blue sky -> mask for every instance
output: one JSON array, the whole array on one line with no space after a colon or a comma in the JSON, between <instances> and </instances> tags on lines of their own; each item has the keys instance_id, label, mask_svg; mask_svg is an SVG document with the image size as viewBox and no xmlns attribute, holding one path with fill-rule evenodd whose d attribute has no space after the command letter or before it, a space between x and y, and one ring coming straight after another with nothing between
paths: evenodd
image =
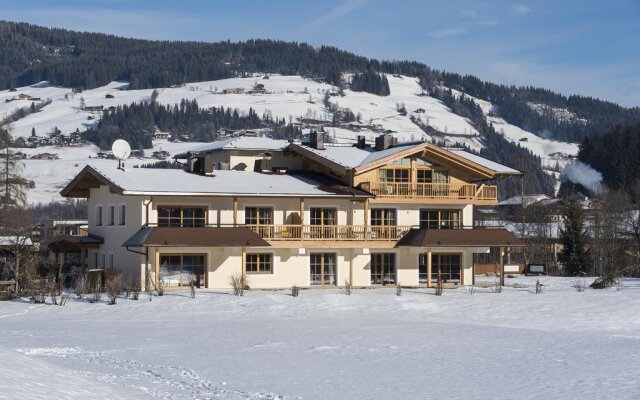
<instances>
[{"instance_id":1,"label":"blue sky","mask_svg":"<svg viewBox=\"0 0 640 400\"><path fill-rule=\"evenodd\" d=\"M524 1L338 0L319 1L269 0L220 1L104 0L82 1L66 0L46 1L24 0L0 0L0 18L79 30L96 31L141 38L210 41L267 38L307 42L315 45L328 44L366 56L384 59L418 60L439 69L472 74L493 82L537 85L568 94L577 93L601 98L629 106L640 106L640 0L591 1L587 0Z\"/></svg>"}]
</instances>

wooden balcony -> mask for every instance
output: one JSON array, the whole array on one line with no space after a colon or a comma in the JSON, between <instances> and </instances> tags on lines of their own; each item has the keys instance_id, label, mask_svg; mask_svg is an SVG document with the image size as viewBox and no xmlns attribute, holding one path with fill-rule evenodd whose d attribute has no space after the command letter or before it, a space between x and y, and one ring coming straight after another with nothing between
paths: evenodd
<instances>
[{"instance_id":1,"label":"wooden balcony","mask_svg":"<svg viewBox=\"0 0 640 400\"><path fill-rule=\"evenodd\" d=\"M313 225L241 225L249 228L266 240L271 241L396 241L402 237L412 226L376 226L354 225L325 225L321 226Z\"/></svg>"},{"instance_id":2,"label":"wooden balcony","mask_svg":"<svg viewBox=\"0 0 640 400\"><path fill-rule=\"evenodd\" d=\"M428 199L446 201L465 201L472 202L476 201L487 202L497 202L497 187L493 186L470 184L427 183L371 183L362 187L381 199L418 199L423 200Z\"/></svg>"}]
</instances>

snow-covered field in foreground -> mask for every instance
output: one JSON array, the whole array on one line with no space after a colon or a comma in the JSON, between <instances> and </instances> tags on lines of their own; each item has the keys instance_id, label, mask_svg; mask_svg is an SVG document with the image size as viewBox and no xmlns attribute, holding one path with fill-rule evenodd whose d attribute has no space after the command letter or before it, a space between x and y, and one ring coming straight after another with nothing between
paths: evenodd
<instances>
[{"instance_id":1,"label":"snow-covered field in foreground","mask_svg":"<svg viewBox=\"0 0 640 400\"><path fill-rule=\"evenodd\" d=\"M443 297L436 297L430 289L405 289L399 298L393 289L357 290L349 297L336 290L305 290L295 299L285 291L248 292L245 297L235 297L224 291L199 291L196 299L190 299L185 292L173 292L149 302L145 295L138 301L121 299L117 305L95 304L74 300L64 307L16 301L0 303L0 399L147 399L151 398L194 399L224 398L387 399L457 398L462 399L640 399L640 280L627 280L623 290L588 290L582 294L573 289L574 279L544 277L545 291L540 295L534 294L535 278L508 279L508 284L521 283L529 287L508 287L498 295L483 287L471 296L466 288L446 290Z\"/></svg>"}]
</instances>

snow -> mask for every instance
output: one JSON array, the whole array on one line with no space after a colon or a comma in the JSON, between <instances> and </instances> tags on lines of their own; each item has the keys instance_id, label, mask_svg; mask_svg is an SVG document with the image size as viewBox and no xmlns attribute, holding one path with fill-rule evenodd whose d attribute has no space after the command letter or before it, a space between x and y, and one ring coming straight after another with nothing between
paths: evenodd
<instances>
[{"instance_id":1,"label":"snow","mask_svg":"<svg viewBox=\"0 0 640 400\"><path fill-rule=\"evenodd\" d=\"M124 171L117 169L115 165L109 168L104 168L94 165L89 165L102 176L122 190L123 195L162 195L185 196L212 195L252 195L326 197L344 197L340 195L319 188L322 184L310 178L291 174L267 174L251 171L215 170L213 176L208 176L191 173L178 169L129 168ZM166 182L172 182L169 187Z\"/></svg>"},{"instance_id":2,"label":"snow","mask_svg":"<svg viewBox=\"0 0 640 400\"><path fill-rule=\"evenodd\" d=\"M487 287L479 287L473 296L464 288L446 290L442 297L433 296L433 289L404 289L401 297L395 295L395 289L356 289L350 297L337 290L302 290L296 299L286 291L248 291L244 297L236 297L224 290L199 290L194 300L184 292L170 292L149 302L145 294L138 301L121 299L114 306L71 299L65 307L31 304L24 300L0 303L0 399L86 399L101 398L242 399L273 398L296 399L416 399L420 398L487 399L637 399L640 394L640 379L637 369L639 362L640 320L635 312L640 306L640 279L626 279L624 289L575 291L573 278L540 277L545 289L541 295L534 294L535 277L506 278L509 286L496 295ZM494 278L478 278L479 282L492 286Z\"/></svg>"},{"instance_id":3,"label":"snow","mask_svg":"<svg viewBox=\"0 0 640 400\"><path fill-rule=\"evenodd\" d=\"M193 153L201 153L225 149L257 150L261 151L276 150L283 150L287 148L290 143L286 140L278 140L266 137L239 136L231 138L220 140L201 146L192 148L189 151Z\"/></svg>"},{"instance_id":4,"label":"snow","mask_svg":"<svg viewBox=\"0 0 640 400\"><path fill-rule=\"evenodd\" d=\"M35 148L27 148L15 149L30 156L45 152L59 154L60 160L22 160L23 166L22 174L25 179L34 181L36 188L27 190L27 200L30 204L45 203L64 200L59 193L80 171L86 164L90 163L104 169L117 168L117 160L101 159L96 158L96 154L100 151L98 147L93 145L70 147L47 146ZM168 151L172 154L185 151L203 144L191 142L183 143L179 142L173 143L166 140L153 140L154 148L145 150L145 158L130 158L124 163L128 169L136 165L152 163L160 160L149 158L153 151L162 150Z\"/></svg>"},{"instance_id":5,"label":"snow","mask_svg":"<svg viewBox=\"0 0 640 400\"><path fill-rule=\"evenodd\" d=\"M450 151L455 154L468 160L493 170L499 174L508 175L521 175L522 172L514 169L492 161L479 156L468 152L463 150L458 150L450 149Z\"/></svg>"}]
</instances>

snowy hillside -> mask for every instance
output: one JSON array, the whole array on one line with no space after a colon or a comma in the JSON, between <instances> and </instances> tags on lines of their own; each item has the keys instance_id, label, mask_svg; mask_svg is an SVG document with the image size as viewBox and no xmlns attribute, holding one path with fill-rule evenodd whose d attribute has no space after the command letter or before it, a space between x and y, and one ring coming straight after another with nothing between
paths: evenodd
<instances>
[{"instance_id":1,"label":"snowy hillside","mask_svg":"<svg viewBox=\"0 0 640 400\"><path fill-rule=\"evenodd\" d=\"M26 298L0 303L0 399L362 399L637 399L640 392L638 343L640 339L640 320L631 310L640 308L640 280L626 278L623 289L575 291L576 278L539 277L544 286L543 294L535 295L536 277L507 278L508 286L498 295L489 288L495 278L477 278L485 284L472 296L466 288L446 289L442 297L433 296L433 289L405 288L399 297L394 289L356 289L350 297L337 290L302 290L299 297L292 297L289 291L250 291L240 298L225 290L201 290L191 300L186 291L170 292L150 302L145 294L137 301L119 298L117 305L95 304L72 297L66 307L30 303Z\"/></svg>"},{"instance_id":2,"label":"snowy hillside","mask_svg":"<svg viewBox=\"0 0 640 400\"><path fill-rule=\"evenodd\" d=\"M360 118L360 129L326 128L327 134L337 142L353 143L357 135L365 135L370 142L383 130L390 131L402 142L432 139L412 119L441 133L434 139L452 146L464 144L475 150L482 148L482 139L468 120L455 114L439 100L424 94L416 78L387 74L391 94L383 97L364 92L344 91L344 95L339 95L336 87L298 76L257 75L251 77L192 83L177 87L158 89L158 103L173 105L184 99L195 99L202 108L218 107L233 108L246 113L252 107L260 117L264 115L295 122L300 120L331 121L332 115L323 102L329 92L329 103L342 109L348 109ZM67 88L51 87L46 81L32 86L0 91L0 117L11 114L20 108L29 108L32 103L36 105L51 101L39 111L19 119L12 124L14 138L28 138L34 129L37 136L47 136L56 128L64 134L85 130L98 123L101 113L98 109L151 100L152 90L128 90L127 82L113 82L106 86L77 93ZM20 149L29 156L45 152L58 154L59 160L25 160L25 177L35 182L36 188L29 191L28 200L32 203L59 200L58 191L99 150L94 146L79 147ZM509 124L498 118L487 115L487 119L509 140L520 143L543 157L550 168L555 165L554 152L576 154L577 146L543 139ZM156 150L161 146L172 154L198 144L196 143L169 143L165 141L153 143ZM251 93L257 84L264 85L264 93ZM491 104L477 100L488 115ZM152 160L130 160L130 165L152 162ZM407 112L397 111L402 104ZM97 160L108 163L112 160Z\"/></svg>"}]
</instances>

